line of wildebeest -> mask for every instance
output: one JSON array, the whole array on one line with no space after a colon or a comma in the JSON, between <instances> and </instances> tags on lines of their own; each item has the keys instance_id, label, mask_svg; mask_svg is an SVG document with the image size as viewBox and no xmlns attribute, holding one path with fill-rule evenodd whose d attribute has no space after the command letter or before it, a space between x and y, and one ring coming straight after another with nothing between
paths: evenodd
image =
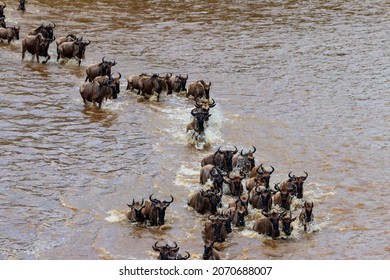
<instances>
[{"instance_id":1,"label":"line of wildebeest","mask_svg":"<svg viewBox=\"0 0 390 280\"><path fill-rule=\"evenodd\" d=\"M260 212L261 216L251 221L252 230L275 239L280 237L282 231L286 237L291 235L293 228L292 224L296 219L293 214L292 203L295 199L301 211L298 215L300 225L306 233L308 224L313 222L313 201L303 199L303 185L308 176L297 176L290 173L285 181L270 186L270 178L274 171L273 166L268 170L261 164L256 165L254 154L257 148L253 147L246 152L234 146L234 149L219 149L201 160L200 177L200 189L189 197L188 205L201 215L207 215L202 236L204 243L203 259L221 259L213 245L224 242L234 228L242 229L246 227L250 214ZM191 113L193 120L185 128L197 140L202 139L210 116L209 109L215 106L216 102L210 96L211 82L207 83L201 80L192 83L186 88L188 75L173 75L169 73L162 77L156 74L150 75L145 74L128 76L126 90L134 90L148 100L154 95L158 102L161 93L171 94L184 92L186 97L193 97L195 106ZM56 40L57 48L57 60L75 58L80 66L85 54L85 48L92 42L71 34L56 39L54 35L55 23L46 24L43 23L22 40L22 59L27 51L36 57L38 63L40 56L46 57L45 63L51 58L48 52L49 44ZM101 62L90 66L86 70L87 77L79 90L84 103L97 103L99 109L104 99L115 99L120 91L121 74L114 78L111 69L117 61L107 61L104 56ZM133 199L126 216L130 222L138 225L159 226L164 225L166 208L174 201L173 195L168 201L156 199L152 193L147 201ZM190 253L186 252L184 256L179 253L179 246L175 241L173 247L167 243L161 246L158 241L151 247L159 253L158 259L173 260L190 258ZM0 1L0 41L5 40L9 43L15 39L19 40L19 27L6 27L4 12L5 4ZM19 0L20 10L25 11L25 1ZM222 204L223 194L229 203Z\"/></svg>"}]
</instances>

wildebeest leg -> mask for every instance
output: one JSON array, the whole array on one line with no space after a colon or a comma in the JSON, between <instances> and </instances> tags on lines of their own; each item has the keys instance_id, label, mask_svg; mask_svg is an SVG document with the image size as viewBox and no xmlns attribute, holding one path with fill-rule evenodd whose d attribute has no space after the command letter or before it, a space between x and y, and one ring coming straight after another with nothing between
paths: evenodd
<instances>
[{"instance_id":1,"label":"wildebeest leg","mask_svg":"<svg viewBox=\"0 0 390 280\"><path fill-rule=\"evenodd\" d=\"M79 67L81 63L81 59L78 59L78 65Z\"/></svg>"},{"instance_id":2,"label":"wildebeest leg","mask_svg":"<svg viewBox=\"0 0 390 280\"><path fill-rule=\"evenodd\" d=\"M39 54L36 54L36 58L38 63L39 63Z\"/></svg>"},{"instance_id":3,"label":"wildebeest leg","mask_svg":"<svg viewBox=\"0 0 390 280\"><path fill-rule=\"evenodd\" d=\"M48 55L46 60L43 62L42 63L42 64L46 64L47 62L50 58L50 56Z\"/></svg>"}]
</instances>

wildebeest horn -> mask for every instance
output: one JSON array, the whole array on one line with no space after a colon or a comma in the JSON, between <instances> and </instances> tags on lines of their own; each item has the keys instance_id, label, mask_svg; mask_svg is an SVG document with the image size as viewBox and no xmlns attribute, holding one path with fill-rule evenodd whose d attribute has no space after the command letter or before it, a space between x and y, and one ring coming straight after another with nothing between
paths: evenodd
<instances>
[{"instance_id":1,"label":"wildebeest horn","mask_svg":"<svg viewBox=\"0 0 390 280\"><path fill-rule=\"evenodd\" d=\"M102 59L103 64L105 61L104 62L105 55Z\"/></svg>"},{"instance_id":2,"label":"wildebeest horn","mask_svg":"<svg viewBox=\"0 0 390 280\"><path fill-rule=\"evenodd\" d=\"M216 218L215 217L213 218L210 217L214 215L213 214L209 214L208 219L213 222L214 222Z\"/></svg>"},{"instance_id":3,"label":"wildebeest horn","mask_svg":"<svg viewBox=\"0 0 390 280\"><path fill-rule=\"evenodd\" d=\"M189 258L191 257L189 256L191 256L189 252L185 251L187 255L188 256L182 256L183 259L186 260Z\"/></svg>"},{"instance_id":4,"label":"wildebeest horn","mask_svg":"<svg viewBox=\"0 0 390 280\"><path fill-rule=\"evenodd\" d=\"M163 201L164 204L169 204L173 202L174 200L173 196L171 195L170 194L171 200L172 201Z\"/></svg>"},{"instance_id":5,"label":"wildebeest horn","mask_svg":"<svg viewBox=\"0 0 390 280\"><path fill-rule=\"evenodd\" d=\"M195 102L195 107L200 108L204 107L203 106L203 105L198 103L198 101Z\"/></svg>"},{"instance_id":6,"label":"wildebeest horn","mask_svg":"<svg viewBox=\"0 0 390 280\"><path fill-rule=\"evenodd\" d=\"M160 201L156 199L154 199L152 198L153 194L152 193L149 197L150 201L155 202L155 203Z\"/></svg>"},{"instance_id":7,"label":"wildebeest horn","mask_svg":"<svg viewBox=\"0 0 390 280\"><path fill-rule=\"evenodd\" d=\"M262 165L261 163L260 166L256 169L256 173L260 174L258 175L263 175L263 171L259 172L260 168L261 169L263 170Z\"/></svg>"},{"instance_id":8,"label":"wildebeest horn","mask_svg":"<svg viewBox=\"0 0 390 280\"><path fill-rule=\"evenodd\" d=\"M255 191L257 191L255 192L259 194L263 192L262 189L259 190L257 189L261 186L256 186Z\"/></svg>"},{"instance_id":9,"label":"wildebeest horn","mask_svg":"<svg viewBox=\"0 0 390 280\"><path fill-rule=\"evenodd\" d=\"M51 23L53 24L52 28L55 28L56 26L57 25L53 22Z\"/></svg>"},{"instance_id":10,"label":"wildebeest horn","mask_svg":"<svg viewBox=\"0 0 390 280\"><path fill-rule=\"evenodd\" d=\"M197 113L196 111L195 113L196 108L195 108L191 111L191 115L195 117L196 117Z\"/></svg>"},{"instance_id":11,"label":"wildebeest horn","mask_svg":"<svg viewBox=\"0 0 390 280\"><path fill-rule=\"evenodd\" d=\"M256 152L256 147L255 146L251 146L253 147L253 151L249 150L249 153L253 153L252 154Z\"/></svg>"},{"instance_id":12,"label":"wildebeest horn","mask_svg":"<svg viewBox=\"0 0 390 280\"><path fill-rule=\"evenodd\" d=\"M244 157L243 150L243 148L240 152L240 155Z\"/></svg>"},{"instance_id":13,"label":"wildebeest horn","mask_svg":"<svg viewBox=\"0 0 390 280\"><path fill-rule=\"evenodd\" d=\"M272 170L271 169L270 173L271 175L274 171L274 167L270 165L270 166Z\"/></svg>"},{"instance_id":14,"label":"wildebeest horn","mask_svg":"<svg viewBox=\"0 0 390 280\"><path fill-rule=\"evenodd\" d=\"M131 205L129 204L126 205L131 208L133 207L135 203L134 199L133 197L133 201Z\"/></svg>"},{"instance_id":15,"label":"wildebeest horn","mask_svg":"<svg viewBox=\"0 0 390 280\"><path fill-rule=\"evenodd\" d=\"M304 171L304 172L306 175L304 178L304 180L306 180L308 176L308 173Z\"/></svg>"},{"instance_id":16,"label":"wildebeest horn","mask_svg":"<svg viewBox=\"0 0 390 280\"><path fill-rule=\"evenodd\" d=\"M261 212L264 216L268 217L270 214L270 212L266 213L265 214L264 209L262 209Z\"/></svg>"},{"instance_id":17,"label":"wildebeest horn","mask_svg":"<svg viewBox=\"0 0 390 280\"><path fill-rule=\"evenodd\" d=\"M290 171L288 175L291 180L294 176L291 176L292 171Z\"/></svg>"},{"instance_id":18,"label":"wildebeest horn","mask_svg":"<svg viewBox=\"0 0 390 280\"><path fill-rule=\"evenodd\" d=\"M86 43L83 44L88 45L92 42L89 40L88 39Z\"/></svg>"},{"instance_id":19,"label":"wildebeest horn","mask_svg":"<svg viewBox=\"0 0 390 280\"><path fill-rule=\"evenodd\" d=\"M216 104L215 100L212 98L211 97L212 102L213 103L209 104L210 109L211 108L215 106Z\"/></svg>"},{"instance_id":20,"label":"wildebeest horn","mask_svg":"<svg viewBox=\"0 0 390 280\"><path fill-rule=\"evenodd\" d=\"M112 65L113 66L117 64L116 60L114 58L114 61Z\"/></svg>"},{"instance_id":21,"label":"wildebeest horn","mask_svg":"<svg viewBox=\"0 0 390 280\"><path fill-rule=\"evenodd\" d=\"M274 189L278 191L280 191L280 187L279 186L280 182L275 184L274 185Z\"/></svg>"},{"instance_id":22,"label":"wildebeest horn","mask_svg":"<svg viewBox=\"0 0 390 280\"><path fill-rule=\"evenodd\" d=\"M233 151L233 154L236 154L238 151L238 149L235 145L234 148L235 146L235 151ZM211 82L210 83L211 85Z\"/></svg>"},{"instance_id":23,"label":"wildebeest horn","mask_svg":"<svg viewBox=\"0 0 390 280\"><path fill-rule=\"evenodd\" d=\"M156 251L161 251L159 250L163 247L161 246L159 246L157 245L159 241L157 241L153 246L152 244L152 248Z\"/></svg>"}]
</instances>

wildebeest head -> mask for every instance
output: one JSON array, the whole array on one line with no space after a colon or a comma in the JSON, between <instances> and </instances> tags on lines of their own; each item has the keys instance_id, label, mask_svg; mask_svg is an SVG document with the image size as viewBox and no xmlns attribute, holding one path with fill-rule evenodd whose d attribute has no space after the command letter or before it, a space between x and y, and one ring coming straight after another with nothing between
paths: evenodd
<instances>
[{"instance_id":1,"label":"wildebeest head","mask_svg":"<svg viewBox=\"0 0 390 280\"><path fill-rule=\"evenodd\" d=\"M14 26L10 28L14 34L14 35L16 39L16 40L20 40L19 39L20 26Z\"/></svg>"},{"instance_id":2,"label":"wildebeest head","mask_svg":"<svg viewBox=\"0 0 390 280\"><path fill-rule=\"evenodd\" d=\"M263 168L262 164L260 164L256 171L262 182L266 188L269 188L269 183L271 174L274 172L274 169L271 165L271 171L268 171Z\"/></svg>"},{"instance_id":3,"label":"wildebeest head","mask_svg":"<svg viewBox=\"0 0 390 280\"><path fill-rule=\"evenodd\" d=\"M287 210L290 210L290 206L292 198L291 196L291 192L295 191L295 187L293 184L290 188L286 188L286 186L281 188L279 186L280 183L278 183L274 185L274 189L278 191L280 194L281 202L280 206L283 208Z\"/></svg>"},{"instance_id":4,"label":"wildebeest head","mask_svg":"<svg viewBox=\"0 0 390 280\"><path fill-rule=\"evenodd\" d=\"M165 213L166 209L174 200L173 196L171 194L171 200L169 201L163 201L161 202L160 200L153 198L152 197L153 194L151 194L149 198L153 205L157 211L158 218L157 221L158 225L164 225L165 221L164 222L165 217Z\"/></svg>"},{"instance_id":5,"label":"wildebeest head","mask_svg":"<svg viewBox=\"0 0 390 280\"><path fill-rule=\"evenodd\" d=\"M4 18L4 16L0 16L0 27L5 28L6 28L5 16Z\"/></svg>"},{"instance_id":6,"label":"wildebeest head","mask_svg":"<svg viewBox=\"0 0 390 280\"><path fill-rule=\"evenodd\" d=\"M180 248L178 246L176 242L172 242L175 244L174 245L173 247L167 244L163 246L159 246L158 243L160 241L158 241L153 245L152 246L153 250L159 252L159 256L158 259L163 260L167 260L176 255L176 254Z\"/></svg>"},{"instance_id":7,"label":"wildebeest head","mask_svg":"<svg viewBox=\"0 0 390 280\"><path fill-rule=\"evenodd\" d=\"M120 81L121 75L118 71L118 77L112 78L112 81L110 84L112 91L113 96L111 97L114 99L116 99L118 94L120 93ZM112 77L112 75L110 76Z\"/></svg>"},{"instance_id":8,"label":"wildebeest head","mask_svg":"<svg viewBox=\"0 0 390 280\"><path fill-rule=\"evenodd\" d=\"M234 172L229 172L228 174L228 178L226 181L229 185L230 191L233 196L241 196L243 189L242 181L245 177L245 175L243 174L238 174Z\"/></svg>"},{"instance_id":9,"label":"wildebeest head","mask_svg":"<svg viewBox=\"0 0 390 280\"><path fill-rule=\"evenodd\" d=\"M214 230L214 241L221 243L222 242L226 239L225 238L223 231L226 230L226 223L227 219L222 217L221 215L217 215L213 217L211 213L208 217L208 218L212 223Z\"/></svg>"},{"instance_id":10,"label":"wildebeest head","mask_svg":"<svg viewBox=\"0 0 390 280\"><path fill-rule=\"evenodd\" d=\"M266 212L270 211L272 206L272 192L269 188L265 188L260 186L256 186L255 190L258 195L261 203L260 209L261 209Z\"/></svg>"},{"instance_id":11,"label":"wildebeest head","mask_svg":"<svg viewBox=\"0 0 390 280\"><path fill-rule=\"evenodd\" d=\"M222 188L224 180L224 176L228 175L226 174L228 173L224 172L217 167L214 166L211 170L210 173L212 183L213 181L213 186L219 190L222 190Z\"/></svg>"},{"instance_id":12,"label":"wildebeest head","mask_svg":"<svg viewBox=\"0 0 390 280\"><path fill-rule=\"evenodd\" d=\"M312 211L314 206L314 203L312 201L308 202L310 201L305 201L303 208L304 209L305 217L305 222L309 223L310 222L312 221L312 217L313 217Z\"/></svg>"},{"instance_id":13,"label":"wildebeest head","mask_svg":"<svg viewBox=\"0 0 390 280\"><path fill-rule=\"evenodd\" d=\"M236 154L238 152L238 148L235 146L234 145L235 150L231 151L232 150L220 150L220 147L219 147L217 152L223 154L224 167L223 170L227 172L229 172L233 170L233 166L232 161L234 154Z\"/></svg>"},{"instance_id":14,"label":"wildebeest head","mask_svg":"<svg viewBox=\"0 0 390 280\"><path fill-rule=\"evenodd\" d=\"M204 260L208 260L212 258L213 256L213 248L215 241L211 240L204 240L204 251L202 257Z\"/></svg>"},{"instance_id":15,"label":"wildebeest head","mask_svg":"<svg viewBox=\"0 0 390 280\"><path fill-rule=\"evenodd\" d=\"M292 184L295 185L296 189L296 194L297 198L303 198L303 184L306 179L307 179L308 175L308 173L304 171L304 174L305 172L306 176L299 176L291 175L292 172L290 172L288 176L291 181Z\"/></svg>"},{"instance_id":16,"label":"wildebeest head","mask_svg":"<svg viewBox=\"0 0 390 280\"><path fill-rule=\"evenodd\" d=\"M48 50L49 46L55 39L55 37L51 39L52 38L44 38L43 35L38 34L37 38L39 39L39 55L45 57L49 57Z\"/></svg>"},{"instance_id":17,"label":"wildebeest head","mask_svg":"<svg viewBox=\"0 0 390 280\"><path fill-rule=\"evenodd\" d=\"M213 214L217 212L217 208L220 207L221 207L221 201L223 192L220 190L215 189L213 190L210 189L205 191L204 190L200 190L200 194L208 199L210 204L210 210L211 214Z\"/></svg>"},{"instance_id":18,"label":"wildebeest head","mask_svg":"<svg viewBox=\"0 0 390 280\"><path fill-rule=\"evenodd\" d=\"M170 78L172 77L172 73L167 73L165 77L161 79L163 80L163 85L164 91L166 91L168 95L173 93L172 92L173 88L171 83L170 82Z\"/></svg>"},{"instance_id":19,"label":"wildebeest head","mask_svg":"<svg viewBox=\"0 0 390 280\"><path fill-rule=\"evenodd\" d=\"M279 222L281 217L284 216L285 212L279 213L276 210L272 209L271 211L267 212L266 212L262 210L261 212L264 216L268 218L272 226L271 227L271 237L274 238L280 236Z\"/></svg>"},{"instance_id":20,"label":"wildebeest head","mask_svg":"<svg viewBox=\"0 0 390 280\"><path fill-rule=\"evenodd\" d=\"M46 25L47 24L42 23L41 26L40 26L31 32L30 31L30 35L35 35L39 33L40 33L46 38L55 40L54 33L54 29L56 26L56 24L54 23L50 23Z\"/></svg>"},{"instance_id":21,"label":"wildebeest head","mask_svg":"<svg viewBox=\"0 0 390 280\"><path fill-rule=\"evenodd\" d=\"M191 111L191 115L194 116L195 120L194 130L199 133L203 133L205 131L205 127L204 126L206 117L210 117L212 115L207 113L201 112L196 112L196 108Z\"/></svg>"},{"instance_id":22,"label":"wildebeest head","mask_svg":"<svg viewBox=\"0 0 390 280\"><path fill-rule=\"evenodd\" d=\"M195 107L198 108L197 112L203 112L205 115L206 113L205 122L207 122L209 121L209 109L214 107L216 104L215 100L213 98L211 103L210 104L209 100L205 99L201 101L203 102L201 103L199 103L197 99L197 102L196 100Z\"/></svg>"},{"instance_id":23,"label":"wildebeest head","mask_svg":"<svg viewBox=\"0 0 390 280\"><path fill-rule=\"evenodd\" d=\"M292 214L290 210L289 212L290 213L286 212L281 216L282 228L283 232L288 236L290 236L293 229L293 226L290 224L296 220L296 217L292 218Z\"/></svg>"},{"instance_id":24,"label":"wildebeest head","mask_svg":"<svg viewBox=\"0 0 390 280\"><path fill-rule=\"evenodd\" d=\"M188 75L187 73L186 77L185 77L181 75L179 75L180 85L180 90L183 91L187 91L186 86L186 84L188 79Z\"/></svg>"},{"instance_id":25,"label":"wildebeest head","mask_svg":"<svg viewBox=\"0 0 390 280\"><path fill-rule=\"evenodd\" d=\"M211 82L210 80L209 84L206 84L204 80L200 80L199 82L203 85L205 93L206 99L210 99L210 94Z\"/></svg>"},{"instance_id":26,"label":"wildebeest head","mask_svg":"<svg viewBox=\"0 0 390 280\"><path fill-rule=\"evenodd\" d=\"M141 204L139 201L135 202L134 198L132 204L127 204L134 212L135 219L140 222L141 222L145 221L145 217L142 211L145 207L144 203L144 199L142 199Z\"/></svg>"}]
</instances>

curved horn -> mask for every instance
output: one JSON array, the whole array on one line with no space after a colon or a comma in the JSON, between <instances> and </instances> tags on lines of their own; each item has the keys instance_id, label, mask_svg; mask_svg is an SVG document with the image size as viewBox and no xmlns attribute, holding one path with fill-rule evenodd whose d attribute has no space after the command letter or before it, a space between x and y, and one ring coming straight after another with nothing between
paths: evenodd
<instances>
[{"instance_id":1,"label":"curved horn","mask_svg":"<svg viewBox=\"0 0 390 280\"><path fill-rule=\"evenodd\" d=\"M270 214L270 212L267 213L263 211L265 210L263 209L262 208L261 212L264 216L268 217Z\"/></svg>"},{"instance_id":2,"label":"curved horn","mask_svg":"<svg viewBox=\"0 0 390 280\"><path fill-rule=\"evenodd\" d=\"M253 147L253 151L249 150L249 153L253 153L252 154L256 152L256 147L255 146L251 146Z\"/></svg>"},{"instance_id":3,"label":"curved horn","mask_svg":"<svg viewBox=\"0 0 390 280\"><path fill-rule=\"evenodd\" d=\"M210 109L211 108L215 106L216 104L215 100L212 98L211 97L212 102L213 103L209 104Z\"/></svg>"},{"instance_id":4,"label":"curved horn","mask_svg":"<svg viewBox=\"0 0 390 280\"><path fill-rule=\"evenodd\" d=\"M114 61L112 65L113 66L117 64L116 60L114 58Z\"/></svg>"},{"instance_id":5,"label":"curved horn","mask_svg":"<svg viewBox=\"0 0 390 280\"><path fill-rule=\"evenodd\" d=\"M243 150L243 148L240 152L240 154L243 158L244 157Z\"/></svg>"},{"instance_id":6,"label":"curved horn","mask_svg":"<svg viewBox=\"0 0 390 280\"><path fill-rule=\"evenodd\" d=\"M142 198L141 203L141 207L144 206L144 198Z\"/></svg>"},{"instance_id":7,"label":"curved horn","mask_svg":"<svg viewBox=\"0 0 390 280\"><path fill-rule=\"evenodd\" d=\"M161 246L159 246L157 245L159 241L158 241L153 245L152 246L153 250L157 251L161 251L159 250L163 247Z\"/></svg>"},{"instance_id":8,"label":"curved horn","mask_svg":"<svg viewBox=\"0 0 390 280\"><path fill-rule=\"evenodd\" d=\"M173 196L171 195L170 194L171 200L172 201L163 201L164 204L169 204L173 202L174 200Z\"/></svg>"},{"instance_id":9,"label":"curved horn","mask_svg":"<svg viewBox=\"0 0 390 280\"><path fill-rule=\"evenodd\" d=\"M203 106L203 105L198 103L198 99L195 103L195 107L200 108L204 107Z\"/></svg>"},{"instance_id":10,"label":"curved horn","mask_svg":"<svg viewBox=\"0 0 390 280\"><path fill-rule=\"evenodd\" d=\"M280 191L280 187L279 186L280 182L275 184L274 185L274 189L278 191Z\"/></svg>"},{"instance_id":11,"label":"curved horn","mask_svg":"<svg viewBox=\"0 0 390 280\"><path fill-rule=\"evenodd\" d=\"M210 217L214 215L213 214L209 214L208 219L213 222L214 222L216 218L215 217L213 218Z\"/></svg>"},{"instance_id":12,"label":"curved horn","mask_svg":"<svg viewBox=\"0 0 390 280\"><path fill-rule=\"evenodd\" d=\"M154 202L158 202L158 200L157 199L153 199L152 197L153 195L152 193L149 197L150 201Z\"/></svg>"},{"instance_id":13,"label":"curved horn","mask_svg":"<svg viewBox=\"0 0 390 280\"><path fill-rule=\"evenodd\" d=\"M51 23L53 24L52 28L55 28L56 26L57 25L53 22Z\"/></svg>"},{"instance_id":14,"label":"curved horn","mask_svg":"<svg viewBox=\"0 0 390 280\"><path fill-rule=\"evenodd\" d=\"M92 42L89 40L88 39L86 43L83 44L88 45Z\"/></svg>"},{"instance_id":15,"label":"curved horn","mask_svg":"<svg viewBox=\"0 0 390 280\"><path fill-rule=\"evenodd\" d=\"M274 171L274 167L270 165L270 166L272 170L271 169L270 173L271 175Z\"/></svg>"},{"instance_id":16,"label":"curved horn","mask_svg":"<svg viewBox=\"0 0 390 280\"><path fill-rule=\"evenodd\" d=\"M189 252L185 251L187 255L186 256L182 256L183 259L186 260L190 258L190 256L191 256Z\"/></svg>"},{"instance_id":17,"label":"curved horn","mask_svg":"<svg viewBox=\"0 0 390 280\"><path fill-rule=\"evenodd\" d=\"M261 194L262 192L261 188L260 190L257 189L261 186L256 186L255 189L256 193Z\"/></svg>"},{"instance_id":18,"label":"curved horn","mask_svg":"<svg viewBox=\"0 0 390 280\"><path fill-rule=\"evenodd\" d=\"M234 148L235 146L235 151L233 151L233 154L236 154L238 151L238 149L235 145ZM211 85L211 82L210 83Z\"/></svg>"},{"instance_id":19,"label":"curved horn","mask_svg":"<svg viewBox=\"0 0 390 280\"><path fill-rule=\"evenodd\" d=\"M291 180L294 176L291 175L292 171L290 171L288 175L288 176Z\"/></svg>"},{"instance_id":20,"label":"curved horn","mask_svg":"<svg viewBox=\"0 0 390 280\"><path fill-rule=\"evenodd\" d=\"M197 116L197 112L195 112L196 108L195 108L191 111L191 115L195 117Z\"/></svg>"},{"instance_id":21,"label":"curved horn","mask_svg":"<svg viewBox=\"0 0 390 280\"><path fill-rule=\"evenodd\" d=\"M304 172L306 175L304 178L304 180L306 180L308 176L308 173L304 171Z\"/></svg>"},{"instance_id":22,"label":"curved horn","mask_svg":"<svg viewBox=\"0 0 390 280\"><path fill-rule=\"evenodd\" d=\"M174 246L174 247L171 246L167 244L167 247L171 249L178 249L178 244L174 241L173 240Z\"/></svg>"},{"instance_id":23,"label":"curved horn","mask_svg":"<svg viewBox=\"0 0 390 280\"><path fill-rule=\"evenodd\" d=\"M104 61L105 55L102 59L102 63L106 62Z\"/></svg>"},{"instance_id":24,"label":"curved horn","mask_svg":"<svg viewBox=\"0 0 390 280\"><path fill-rule=\"evenodd\" d=\"M263 174L262 170L260 173L259 170L262 169L262 164L256 169L256 173L260 174L258 175L263 175Z\"/></svg>"}]
</instances>

